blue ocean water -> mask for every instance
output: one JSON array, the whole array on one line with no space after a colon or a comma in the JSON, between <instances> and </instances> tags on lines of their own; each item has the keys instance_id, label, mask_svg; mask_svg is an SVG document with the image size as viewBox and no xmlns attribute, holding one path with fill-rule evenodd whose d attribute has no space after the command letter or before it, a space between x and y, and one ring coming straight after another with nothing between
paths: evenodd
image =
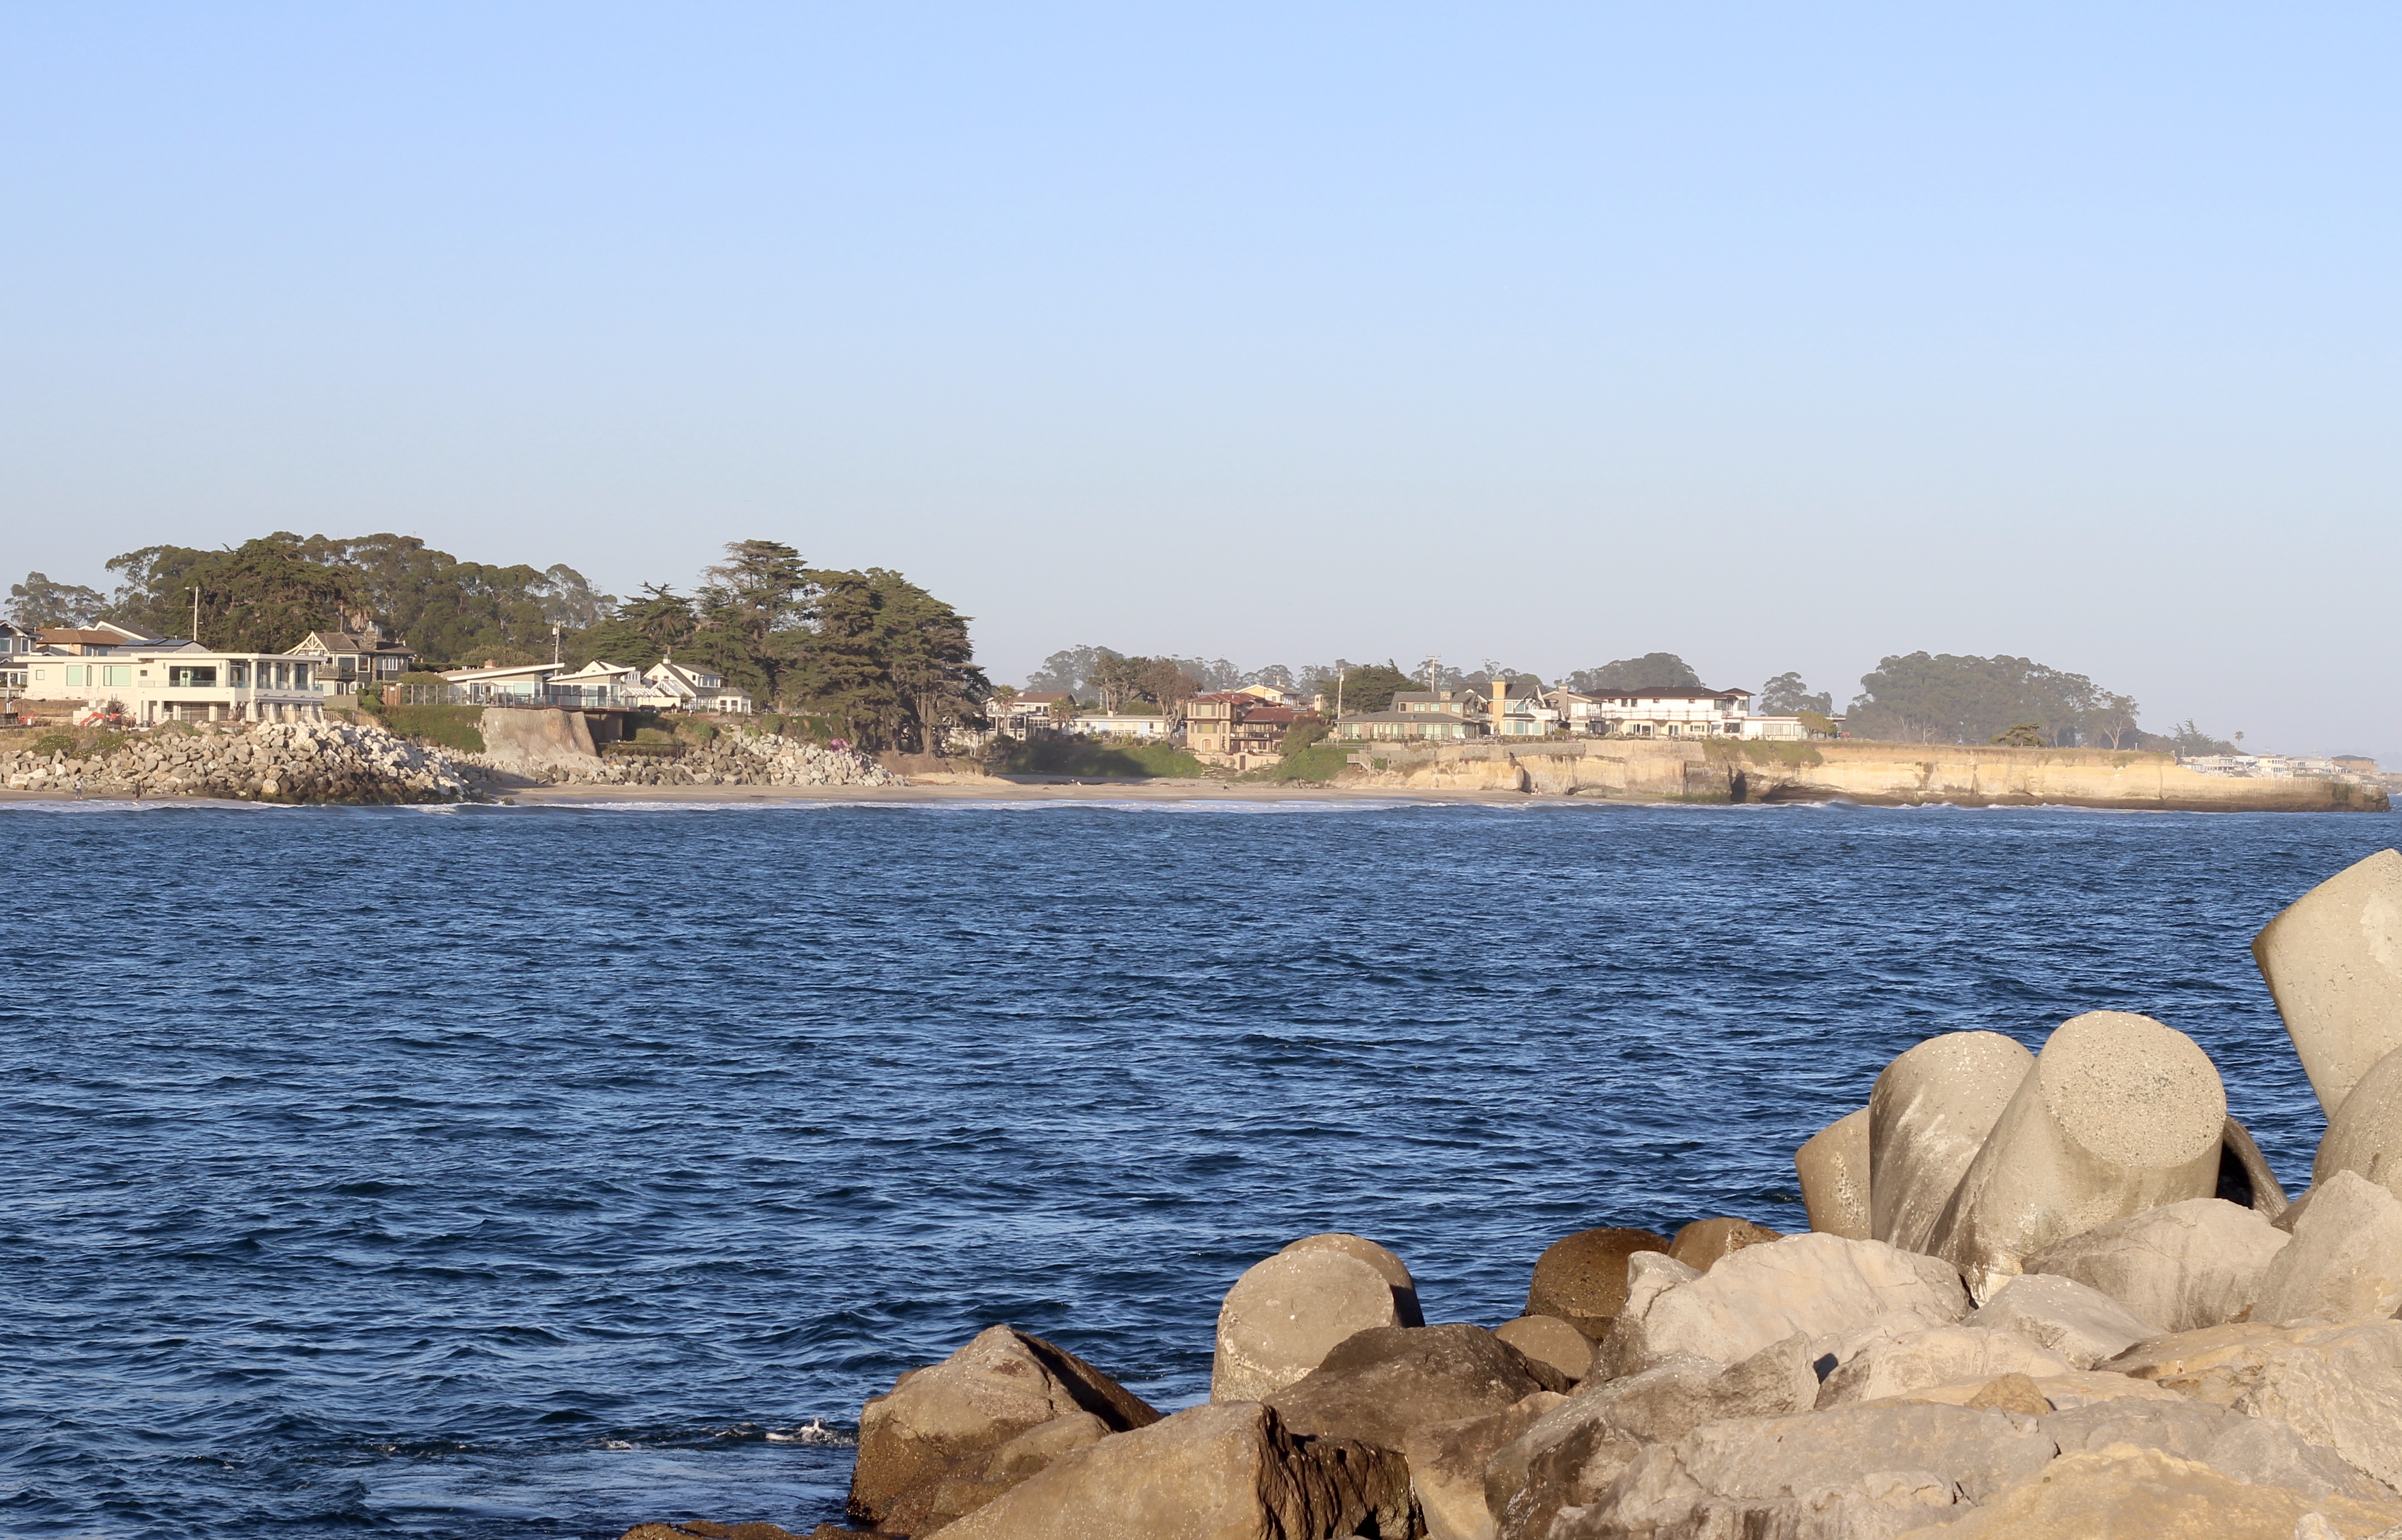
<instances>
[{"instance_id":1,"label":"blue ocean water","mask_svg":"<svg viewBox=\"0 0 2402 1540\"><path fill-rule=\"evenodd\" d=\"M1241 1269L1299 1234L1342 1228L1387 1242L1414 1267L1430 1321L1514 1315L1539 1249L1577 1228L1733 1214L1798 1229L1791 1147L1856 1104L1889 1056L1936 1031L1992 1027L2029 1041L2090 1007L2149 1011L2200 1039L2288 1186L2304 1176L2320 1121L2245 948L2257 926L2316 881L2397 838L2395 818L1780 807L821 804L591 809L332 810L41 804L0 807L0 847L19 901L0 1034L0 1528L11 1536L614 1535L642 1518L767 1519L801 1531L839 1512L858 1402L997 1320L1053 1337L1171 1408L1205 1395L1216 1301Z\"/></svg>"}]
</instances>

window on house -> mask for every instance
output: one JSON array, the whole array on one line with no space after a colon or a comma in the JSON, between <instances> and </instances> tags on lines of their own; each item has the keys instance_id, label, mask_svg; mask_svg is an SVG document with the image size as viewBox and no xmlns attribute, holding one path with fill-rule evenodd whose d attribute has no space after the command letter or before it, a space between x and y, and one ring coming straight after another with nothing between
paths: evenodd
<instances>
[{"instance_id":1,"label":"window on house","mask_svg":"<svg viewBox=\"0 0 2402 1540\"><path fill-rule=\"evenodd\" d=\"M169 685L171 688L213 688L216 686L217 671L214 665L206 666L172 666L169 672Z\"/></svg>"},{"instance_id":2,"label":"window on house","mask_svg":"<svg viewBox=\"0 0 2402 1540\"><path fill-rule=\"evenodd\" d=\"M85 682L86 665L70 665L65 668L65 684L70 687L81 687Z\"/></svg>"}]
</instances>

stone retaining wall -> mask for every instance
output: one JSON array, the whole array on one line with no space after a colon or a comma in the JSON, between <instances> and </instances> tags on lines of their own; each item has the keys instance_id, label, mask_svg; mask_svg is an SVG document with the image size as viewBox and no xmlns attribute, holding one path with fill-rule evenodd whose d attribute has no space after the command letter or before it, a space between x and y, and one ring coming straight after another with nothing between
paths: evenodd
<instances>
[{"instance_id":1,"label":"stone retaining wall","mask_svg":"<svg viewBox=\"0 0 2402 1540\"><path fill-rule=\"evenodd\" d=\"M14 791L80 791L89 796L193 796L290 803L407 803L458 801L481 794L470 774L441 750L421 747L376 727L332 722L181 725L129 734L126 742L107 753L82 757L21 750L0 753L0 783Z\"/></svg>"}]
</instances>

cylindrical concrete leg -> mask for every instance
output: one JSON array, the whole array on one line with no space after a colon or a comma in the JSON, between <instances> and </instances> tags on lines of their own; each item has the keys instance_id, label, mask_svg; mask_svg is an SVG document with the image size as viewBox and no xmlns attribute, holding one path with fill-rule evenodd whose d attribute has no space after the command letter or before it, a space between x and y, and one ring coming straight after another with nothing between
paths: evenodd
<instances>
[{"instance_id":1,"label":"cylindrical concrete leg","mask_svg":"<svg viewBox=\"0 0 2402 1540\"><path fill-rule=\"evenodd\" d=\"M2259 931L2252 950L2325 1115L2332 1121L2346 1094L2384 1057L2402 1046L2402 853L2389 848L2369 856L2313 887Z\"/></svg>"},{"instance_id":2,"label":"cylindrical concrete leg","mask_svg":"<svg viewBox=\"0 0 2402 1540\"><path fill-rule=\"evenodd\" d=\"M1870 1101L1871 1237L1910 1251L1924 1251L1949 1200L2035 1061L2035 1055L2015 1040L1994 1032L1959 1032L1930 1038L1896 1058L1877 1078Z\"/></svg>"},{"instance_id":3,"label":"cylindrical concrete leg","mask_svg":"<svg viewBox=\"0 0 2402 1540\"><path fill-rule=\"evenodd\" d=\"M1812 1230L1856 1240L1870 1239L1871 1202L1870 1158L1870 1110L1864 1107L1834 1122L1804 1143L1795 1153L1794 1159Z\"/></svg>"},{"instance_id":4,"label":"cylindrical concrete leg","mask_svg":"<svg viewBox=\"0 0 2402 1540\"><path fill-rule=\"evenodd\" d=\"M2383 1057L2358 1080L2333 1113L2313 1163L2312 1180L2313 1187L2330 1179L2339 1171L2349 1170L2402 1196L2402 1048Z\"/></svg>"},{"instance_id":5,"label":"cylindrical concrete leg","mask_svg":"<svg viewBox=\"0 0 2402 1540\"><path fill-rule=\"evenodd\" d=\"M2019 1272L2022 1256L2105 1223L2176 1201L2216 1194L2227 1114L2224 1088L2207 1055L2186 1035L2140 1014L2103 1011L2075 1017L2054 1031L1964 1176L1934 1229L1928 1250L1964 1269L1980 1298L1995 1279Z\"/></svg>"}]
</instances>

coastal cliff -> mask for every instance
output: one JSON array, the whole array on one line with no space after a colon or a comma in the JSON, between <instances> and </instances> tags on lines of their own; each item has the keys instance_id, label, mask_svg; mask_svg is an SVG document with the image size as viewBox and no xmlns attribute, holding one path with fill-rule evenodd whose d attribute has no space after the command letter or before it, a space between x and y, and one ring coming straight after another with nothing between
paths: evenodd
<instances>
[{"instance_id":1,"label":"coastal cliff","mask_svg":"<svg viewBox=\"0 0 2402 1540\"><path fill-rule=\"evenodd\" d=\"M1349 784L1415 789L1512 791L1634 800L1756 802L1847 800L1874 805L2048 805L2171 811L2387 812L2389 798L2382 788L2332 780L2234 778L2202 774L2161 754L2069 749L1842 742L1791 742L1653 740L1593 740L1366 751Z\"/></svg>"}]
</instances>

